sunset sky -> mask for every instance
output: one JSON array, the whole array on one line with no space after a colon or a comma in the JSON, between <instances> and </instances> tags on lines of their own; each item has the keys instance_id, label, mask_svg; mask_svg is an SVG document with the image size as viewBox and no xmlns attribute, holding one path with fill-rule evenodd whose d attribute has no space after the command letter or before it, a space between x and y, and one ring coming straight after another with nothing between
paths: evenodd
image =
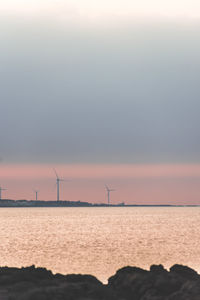
<instances>
[{"instance_id":1,"label":"sunset sky","mask_svg":"<svg viewBox=\"0 0 200 300\"><path fill-rule=\"evenodd\" d=\"M199 85L200 63L200 0L143 0L139 1L129 0L59 0L55 1L47 0L9 0L0 2L0 80L1 86L0 111L0 185L8 189L2 196L14 199L30 199L34 197L32 189L40 189L39 198L53 200L56 196L54 166L61 177L72 179L62 184L61 199L95 202L106 202L106 196L104 188L105 183L116 189L111 196L113 203L124 202L129 203L184 203L200 203L200 117L200 89Z\"/></svg>"}]
</instances>

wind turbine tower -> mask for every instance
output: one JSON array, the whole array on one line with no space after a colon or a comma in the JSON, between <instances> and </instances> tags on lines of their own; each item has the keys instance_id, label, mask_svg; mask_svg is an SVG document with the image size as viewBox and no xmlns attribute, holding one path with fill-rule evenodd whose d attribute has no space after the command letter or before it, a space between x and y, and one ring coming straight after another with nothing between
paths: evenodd
<instances>
[{"instance_id":1,"label":"wind turbine tower","mask_svg":"<svg viewBox=\"0 0 200 300\"><path fill-rule=\"evenodd\" d=\"M38 199L38 193L39 191L38 190L34 190L35 194L35 198L36 202Z\"/></svg>"},{"instance_id":2,"label":"wind turbine tower","mask_svg":"<svg viewBox=\"0 0 200 300\"><path fill-rule=\"evenodd\" d=\"M57 192L57 201L60 201L60 183L61 181L65 181L65 180L59 177L55 169L54 170L56 177Z\"/></svg>"},{"instance_id":3,"label":"wind turbine tower","mask_svg":"<svg viewBox=\"0 0 200 300\"><path fill-rule=\"evenodd\" d=\"M108 205L110 205L110 192L115 191L114 189L110 189L107 185L105 185L107 193L107 197Z\"/></svg>"},{"instance_id":4,"label":"wind turbine tower","mask_svg":"<svg viewBox=\"0 0 200 300\"><path fill-rule=\"evenodd\" d=\"M0 188L0 200L2 200L2 191L6 190L8 190L1 187Z\"/></svg>"}]
</instances>

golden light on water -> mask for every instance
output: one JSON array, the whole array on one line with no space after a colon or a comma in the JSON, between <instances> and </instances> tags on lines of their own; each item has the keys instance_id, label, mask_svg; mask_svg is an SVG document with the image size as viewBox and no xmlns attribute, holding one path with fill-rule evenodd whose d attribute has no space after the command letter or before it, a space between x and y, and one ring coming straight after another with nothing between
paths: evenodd
<instances>
[{"instance_id":1,"label":"golden light on water","mask_svg":"<svg viewBox=\"0 0 200 300\"><path fill-rule=\"evenodd\" d=\"M15 209L9 208L1 208L0 231L1 240L0 249L0 265L16 266L20 267L33 264L51 269L54 273L59 272L64 274L73 273L93 274L101 280L105 281L121 267L128 265L137 266L149 269L151 264L163 264L167 269L176 263L187 265L200 271L199 256L200 214L200 208L143 208L138 208L19 208Z\"/></svg>"}]
</instances>

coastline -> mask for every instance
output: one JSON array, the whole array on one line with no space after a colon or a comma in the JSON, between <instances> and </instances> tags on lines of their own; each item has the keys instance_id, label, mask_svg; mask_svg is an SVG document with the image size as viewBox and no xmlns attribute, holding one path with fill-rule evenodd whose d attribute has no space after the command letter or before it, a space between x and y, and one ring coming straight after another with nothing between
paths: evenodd
<instances>
[{"instance_id":1,"label":"coastline","mask_svg":"<svg viewBox=\"0 0 200 300\"><path fill-rule=\"evenodd\" d=\"M78 201L73 201L63 200L57 201L53 200L49 201L37 200L19 200L4 199L0 200L0 208L3 207L200 207L200 205L180 205L160 204L143 204L145 205L139 204L124 204L126 203L113 204L97 203L93 203Z\"/></svg>"},{"instance_id":2,"label":"coastline","mask_svg":"<svg viewBox=\"0 0 200 300\"><path fill-rule=\"evenodd\" d=\"M95 277L91 275L72 274L66 275L58 274L54 274L50 271L44 268L37 268L34 266L18 268L4 267L0 267L0 299L3 300L89 300L187 300L196 300L200 299L200 275L194 270L186 266L180 265L173 265L168 272L162 265L152 265L149 271L140 268L128 266L118 270L115 275L111 276L108 280L108 284L104 284Z\"/></svg>"}]
</instances>

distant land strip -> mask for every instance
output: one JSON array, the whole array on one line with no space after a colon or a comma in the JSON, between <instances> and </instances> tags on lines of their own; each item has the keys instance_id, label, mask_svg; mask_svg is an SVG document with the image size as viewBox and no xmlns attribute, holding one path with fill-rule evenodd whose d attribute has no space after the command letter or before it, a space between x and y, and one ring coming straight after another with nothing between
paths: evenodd
<instances>
[{"instance_id":1,"label":"distant land strip","mask_svg":"<svg viewBox=\"0 0 200 300\"><path fill-rule=\"evenodd\" d=\"M65 201L67 200L61 201L55 201L27 200L19 200L3 199L1 200L0 201L0 207L197 207L200 205L180 205L160 204L125 204L124 202L117 204L109 204L109 205L105 203L93 203L78 201Z\"/></svg>"}]
</instances>

